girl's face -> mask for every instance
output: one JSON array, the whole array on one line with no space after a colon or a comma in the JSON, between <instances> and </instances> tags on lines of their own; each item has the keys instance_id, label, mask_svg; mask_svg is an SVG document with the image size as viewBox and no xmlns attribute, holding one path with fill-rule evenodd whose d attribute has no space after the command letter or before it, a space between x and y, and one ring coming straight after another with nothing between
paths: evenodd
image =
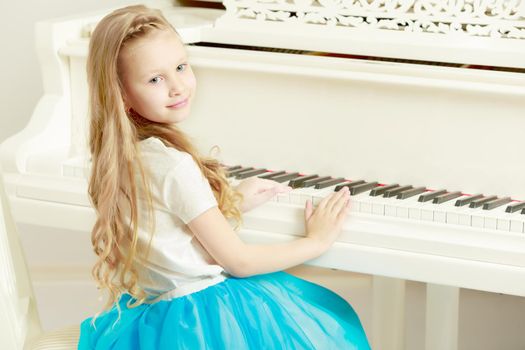
<instances>
[{"instance_id":1,"label":"girl's face","mask_svg":"<svg viewBox=\"0 0 525 350\"><path fill-rule=\"evenodd\" d=\"M120 78L123 85L125 107L130 108L148 120L160 123L176 123L182 121L188 116L196 85L196 79L187 61L187 53L177 34L171 30L153 30L144 38L137 39L122 48L118 61Z\"/></svg>"}]
</instances>

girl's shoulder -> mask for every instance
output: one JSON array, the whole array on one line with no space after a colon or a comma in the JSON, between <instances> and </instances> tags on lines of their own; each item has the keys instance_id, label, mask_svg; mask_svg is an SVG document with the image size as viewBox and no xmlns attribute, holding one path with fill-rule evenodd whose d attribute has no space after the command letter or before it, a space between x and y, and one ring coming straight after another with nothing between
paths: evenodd
<instances>
[{"instance_id":1,"label":"girl's shoulder","mask_svg":"<svg viewBox=\"0 0 525 350\"><path fill-rule=\"evenodd\" d=\"M188 153L184 152L172 147L168 147L159 139L155 137L150 137L139 142L139 144L143 159L149 163L152 162L161 162L170 167L170 168L177 165L182 162L192 160L192 158Z\"/></svg>"}]
</instances>

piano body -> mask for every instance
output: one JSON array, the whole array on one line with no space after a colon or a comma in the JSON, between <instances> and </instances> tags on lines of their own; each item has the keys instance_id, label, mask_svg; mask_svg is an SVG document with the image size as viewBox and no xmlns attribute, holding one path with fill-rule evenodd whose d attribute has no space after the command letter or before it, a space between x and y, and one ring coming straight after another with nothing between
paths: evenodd
<instances>
[{"instance_id":1,"label":"piano body","mask_svg":"<svg viewBox=\"0 0 525 350\"><path fill-rule=\"evenodd\" d=\"M343 186L359 180L372 186L353 196L353 207L340 238L329 252L308 264L374 275L373 345L378 349L403 349L405 343L403 318L405 279L427 283L425 348L457 350L459 290L466 288L525 297L525 210L520 209L525 201L525 117L525 19L523 3L506 0L484 2L421 1L263 0L224 0L225 10L174 6L168 1L148 1L149 6L161 8L185 40L199 86L191 118L181 126L190 133L203 153L218 145L223 164L342 179ZM35 261L51 266L86 267L92 263L89 234L94 218L86 193L88 172L85 64L90 28L109 11L37 24L37 49L42 67L45 91L26 128L3 143L0 150L4 178L16 221L23 230L50 233L33 244L49 244L54 232L69 232L65 256L46 256L44 251ZM337 186L315 189L315 180L311 187L299 187L246 215L241 235L250 242L272 242L290 239L303 230L302 211L305 199L317 200ZM373 190L392 184L411 185L411 189L391 193L391 197L369 195ZM472 206L473 194L483 196ZM441 204L433 199L441 189ZM419 201L422 194L431 200Z\"/></svg>"}]
</instances>

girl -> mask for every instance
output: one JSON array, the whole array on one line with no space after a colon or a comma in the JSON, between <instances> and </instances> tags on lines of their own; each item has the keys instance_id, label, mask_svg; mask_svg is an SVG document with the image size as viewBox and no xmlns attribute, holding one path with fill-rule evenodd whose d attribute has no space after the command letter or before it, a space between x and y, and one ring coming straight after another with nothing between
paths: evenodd
<instances>
[{"instance_id":1,"label":"girl","mask_svg":"<svg viewBox=\"0 0 525 350\"><path fill-rule=\"evenodd\" d=\"M349 195L347 190L337 192L324 199L314 211L311 201L306 204L305 215L306 235L291 242L271 245L250 245L241 241L227 220L240 223L241 212L250 210L289 188L269 180L251 179L234 188L230 187L218 162L199 155L186 136L177 128L177 124L188 117L195 91L196 83L183 45L175 30L159 12L142 6L131 6L113 12L100 21L91 38L87 65L90 100L90 148L93 166L88 190L98 218L92 232L92 243L98 259L92 271L98 285L109 294L105 312L82 322L79 349L370 349L359 319L349 304L329 290L279 271L319 256L329 248L338 235L348 211Z\"/></svg>"}]
</instances>

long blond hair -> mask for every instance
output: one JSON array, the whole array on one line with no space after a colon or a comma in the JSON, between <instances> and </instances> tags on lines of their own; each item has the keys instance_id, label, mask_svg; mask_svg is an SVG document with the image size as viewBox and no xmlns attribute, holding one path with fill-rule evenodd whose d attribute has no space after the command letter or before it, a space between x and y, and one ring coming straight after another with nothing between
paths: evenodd
<instances>
[{"instance_id":1,"label":"long blond hair","mask_svg":"<svg viewBox=\"0 0 525 350\"><path fill-rule=\"evenodd\" d=\"M97 215L91 238L94 250L98 258L93 268L92 273L100 289L108 291L108 299L104 309L110 308L124 292L129 293L135 300L134 306L142 304L148 295L137 283L137 273L133 263L137 256L138 210L138 198L145 198L145 205L141 204L149 213L152 235L154 226L153 208L147 173L140 160L138 142L151 136L158 137L168 146L190 154L198 165L210 184L223 214L240 222L239 203L242 197L230 187L219 163L213 159L200 156L186 135L174 125L150 122L132 112L126 110L123 98L122 82L118 74L118 57L123 46L156 30L175 30L158 10L138 5L119 9L109 14L100 21L91 35L87 64L87 71L89 90L90 144L92 167L89 185L89 195ZM138 179L141 186L136 185Z\"/></svg>"}]
</instances>

